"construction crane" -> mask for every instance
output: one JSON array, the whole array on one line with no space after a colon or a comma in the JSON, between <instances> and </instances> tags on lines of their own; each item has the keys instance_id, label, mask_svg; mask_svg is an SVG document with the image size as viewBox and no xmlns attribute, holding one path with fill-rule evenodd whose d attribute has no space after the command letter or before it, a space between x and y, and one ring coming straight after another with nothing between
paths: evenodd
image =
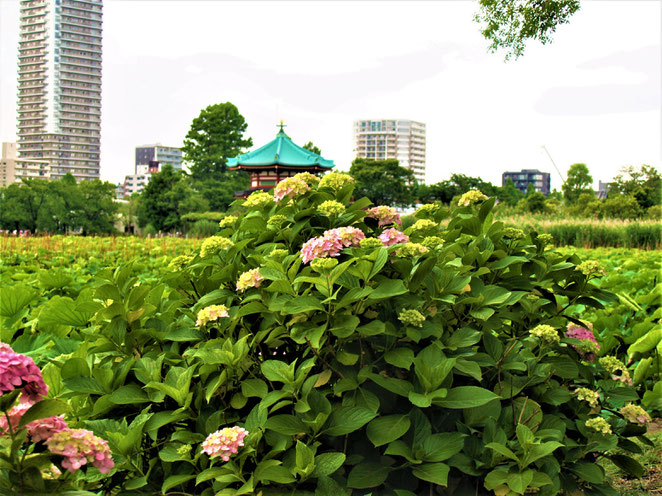
<instances>
[{"instance_id":1,"label":"construction crane","mask_svg":"<svg viewBox=\"0 0 662 496\"><path fill-rule=\"evenodd\" d=\"M564 184L565 180L563 176L546 147L546 145L541 145L541 147L546 153L553 165L558 174L561 179L562 184Z\"/></svg>"}]
</instances>

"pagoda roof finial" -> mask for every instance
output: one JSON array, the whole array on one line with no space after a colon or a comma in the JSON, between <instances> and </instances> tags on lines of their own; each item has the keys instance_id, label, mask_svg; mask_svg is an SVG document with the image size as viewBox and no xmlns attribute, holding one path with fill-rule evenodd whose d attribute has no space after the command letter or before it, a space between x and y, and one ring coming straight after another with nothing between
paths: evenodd
<instances>
[{"instance_id":1,"label":"pagoda roof finial","mask_svg":"<svg viewBox=\"0 0 662 496\"><path fill-rule=\"evenodd\" d=\"M287 127L287 124L286 126L281 118L280 123L277 127L279 127L279 134L281 133L285 134L284 131L284 127Z\"/></svg>"}]
</instances>

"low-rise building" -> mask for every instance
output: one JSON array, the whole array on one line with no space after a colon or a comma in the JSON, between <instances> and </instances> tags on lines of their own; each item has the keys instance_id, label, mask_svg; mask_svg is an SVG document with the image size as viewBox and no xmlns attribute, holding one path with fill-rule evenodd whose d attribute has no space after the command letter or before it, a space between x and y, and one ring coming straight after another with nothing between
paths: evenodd
<instances>
[{"instance_id":1,"label":"low-rise building","mask_svg":"<svg viewBox=\"0 0 662 496\"><path fill-rule=\"evenodd\" d=\"M2 153L0 159L0 187L5 187L13 183L20 183L22 178L33 178L50 179L50 167L47 161L24 159L17 158L17 144L13 142L4 142L2 145Z\"/></svg>"},{"instance_id":2,"label":"low-rise building","mask_svg":"<svg viewBox=\"0 0 662 496\"><path fill-rule=\"evenodd\" d=\"M518 172L504 172L502 175L502 186L506 185L508 178L512 180L517 188L524 193L527 191L529 184L533 184L536 191L541 192L547 196L550 192L550 173L542 172L536 169L524 169Z\"/></svg>"},{"instance_id":3,"label":"low-rise building","mask_svg":"<svg viewBox=\"0 0 662 496\"><path fill-rule=\"evenodd\" d=\"M176 170L182 170L182 150L176 147L164 146L159 143L152 145L144 145L135 148L135 166L147 165L153 162L158 162L161 166L170 165Z\"/></svg>"},{"instance_id":4,"label":"low-rise building","mask_svg":"<svg viewBox=\"0 0 662 496\"><path fill-rule=\"evenodd\" d=\"M150 180L153 173L159 172L160 164L157 162L153 161L147 165L137 165L135 169L135 174L125 176L125 180L123 186L123 193L122 197L128 197L135 193L141 193Z\"/></svg>"}]
</instances>

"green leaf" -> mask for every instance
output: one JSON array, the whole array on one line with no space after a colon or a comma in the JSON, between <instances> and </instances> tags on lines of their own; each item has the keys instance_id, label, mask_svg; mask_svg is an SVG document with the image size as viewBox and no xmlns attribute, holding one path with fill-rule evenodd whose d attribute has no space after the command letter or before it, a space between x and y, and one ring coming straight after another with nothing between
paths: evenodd
<instances>
[{"instance_id":1,"label":"green leaf","mask_svg":"<svg viewBox=\"0 0 662 496\"><path fill-rule=\"evenodd\" d=\"M109 400L115 404L132 404L148 402L150 401L148 396L140 386L133 384L122 386L109 395Z\"/></svg>"},{"instance_id":2,"label":"green leaf","mask_svg":"<svg viewBox=\"0 0 662 496\"><path fill-rule=\"evenodd\" d=\"M289 469L279 464L282 462L275 460L265 460L260 462L256 468L254 474L255 480L259 482L275 482L279 484L288 484L293 482L297 479L292 474Z\"/></svg>"},{"instance_id":3,"label":"green leaf","mask_svg":"<svg viewBox=\"0 0 662 496\"><path fill-rule=\"evenodd\" d=\"M267 360L261 364L261 369L266 379L277 382L290 383L294 381L293 368L281 361L275 360Z\"/></svg>"},{"instance_id":4,"label":"green leaf","mask_svg":"<svg viewBox=\"0 0 662 496\"><path fill-rule=\"evenodd\" d=\"M482 305L497 305L502 303L506 301L511 296L511 292L500 286L488 285L480 290L480 294L483 298Z\"/></svg>"},{"instance_id":5,"label":"green leaf","mask_svg":"<svg viewBox=\"0 0 662 496\"><path fill-rule=\"evenodd\" d=\"M169 490L174 487L182 484L196 477L193 473L189 475L174 475L170 476L164 481L162 485L161 492L165 494Z\"/></svg>"},{"instance_id":6,"label":"green leaf","mask_svg":"<svg viewBox=\"0 0 662 496\"><path fill-rule=\"evenodd\" d=\"M259 379L244 379L241 384L241 388L242 392L245 397L256 397L263 398L267 395L268 391L268 386L263 380Z\"/></svg>"},{"instance_id":7,"label":"green leaf","mask_svg":"<svg viewBox=\"0 0 662 496\"><path fill-rule=\"evenodd\" d=\"M332 474L340 468L345 461L346 457L345 453L334 452L320 454L315 457L315 469L312 476L327 476Z\"/></svg>"},{"instance_id":8,"label":"green leaf","mask_svg":"<svg viewBox=\"0 0 662 496\"><path fill-rule=\"evenodd\" d=\"M581 479L592 484L601 484L604 480L604 473L601 467L597 464L586 462L578 462L571 466L570 465L570 470Z\"/></svg>"},{"instance_id":9,"label":"green leaf","mask_svg":"<svg viewBox=\"0 0 662 496\"><path fill-rule=\"evenodd\" d=\"M505 457L513 460L519 462L518 457L508 448L502 444L494 442L486 444L486 447L495 451Z\"/></svg>"},{"instance_id":10,"label":"green leaf","mask_svg":"<svg viewBox=\"0 0 662 496\"><path fill-rule=\"evenodd\" d=\"M71 407L66 403L59 400L51 399L44 399L34 404L24 413L19 422L18 427L22 427L33 421L59 415L67 412L71 410Z\"/></svg>"},{"instance_id":11,"label":"green leaf","mask_svg":"<svg viewBox=\"0 0 662 496\"><path fill-rule=\"evenodd\" d=\"M460 386L449 390L445 398L436 400L434 404L447 408L457 409L477 407L485 404L494 399L500 398L496 394L486 389L474 386Z\"/></svg>"},{"instance_id":12,"label":"green leaf","mask_svg":"<svg viewBox=\"0 0 662 496\"><path fill-rule=\"evenodd\" d=\"M285 435L296 435L302 433L306 433L308 430L307 426L296 416L283 414L281 415L276 415L268 418L265 425L266 428Z\"/></svg>"},{"instance_id":13,"label":"green leaf","mask_svg":"<svg viewBox=\"0 0 662 496\"><path fill-rule=\"evenodd\" d=\"M450 458L461 451L464 445L464 435L459 433L436 433L426 437L423 443L423 460L430 462L438 462L446 460Z\"/></svg>"},{"instance_id":14,"label":"green leaf","mask_svg":"<svg viewBox=\"0 0 662 496\"><path fill-rule=\"evenodd\" d=\"M518 256L507 256L500 259L489 265L489 268L493 270L503 269L515 263L521 263L529 261L526 257Z\"/></svg>"},{"instance_id":15,"label":"green leaf","mask_svg":"<svg viewBox=\"0 0 662 496\"><path fill-rule=\"evenodd\" d=\"M404 369L409 369L414 360L414 353L411 349L407 348L396 348L387 352L384 356L385 361L390 364Z\"/></svg>"},{"instance_id":16,"label":"green leaf","mask_svg":"<svg viewBox=\"0 0 662 496\"><path fill-rule=\"evenodd\" d=\"M428 463L417 466L412 470L412 474L418 478L442 486L447 486L448 475L449 471L449 466L443 463Z\"/></svg>"},{"instance_id":17,"label":"green leaf","mask_svg":"<svg viewBox=\"0 0 662 496\"><path fill-rule=\"evenodd\" d=\"M76 303L71 298L58 296L53 296L44 307L39 315L39 322L45 325L64 325L76 327L84 327L92 318L96 312L83 312L76 310Z\"/></svg>"},{"instance_id":18,"label":"green leaf","mask_svg":"<svg viewBox=\"0 0 662 496\"><path fill-rule=\"evenodd\" d=\"M303 313L314 310L324 310L324 308L318 299L312 296L300 296L293 299L283 308L282 313L286 315L291 314L298 314Z\"/></svg>"},{"instance_id":19,"label":"green leaf","mask_svg":"<svg viewBox=\"0 0 662 496\"><path fill-rule=\"evenodd\" d=\"M636 353L645 353L657 347L662 341L662 326L651 330L632 344L628 349L628 355L632 356Z\"/></svg>"},{"instance_id":20,"label":"green leaf","mask_svg":"<svg viewBox=\"0 0 662 496\"><path fill-rule=\"evenodd\" d=\"M379 284L372 293L368 296L368 300L376 300L389 298L407 293L408 291L401 279L385 279L379 283Z\"/></svg>"},{"instance_id":21,"label":"green leaf","mask_svg":"<svg viewBox=\"0 0 662 496\"><path fill-rule=\"evenodd\" d=\"M28 286L20 285L15 285L13 286L5 286L0 289L0 315L6 317L11 317L23 310L36 298L37 292Z\"/></svg>"},{"instance_id":22,"label":"green leaf","mask_svg":"<svg viewBox=\"0 0 662 496\"><path fill-rule=\"evenodd\" d=\"M533 479L533 470L527 470L522 473L510 473L508 476L507 483L511 490L519 494L523 494Z\"/></svg>"},{"instance_id":23,"label":"green leaf","mask_svg":"<svg viewBox=\"0 0 662 496\"><path fill-rule=\"evenodd\" d=\"M373 419L376 415L376 413L366 408L360 407L340 407L332 412L327 421L327 426L324 433L330 436L341 436L355 431L362 427Z\"/></svg>"},{"instance_id":24,"label":"green leaf","mask_svg":"<svg viewBox=\"0 0 662 496\"><path fill-rule=\"evenodd\" d=\"M387 444L403 436L410 428L411 422L408 416L404 415L388 415L378 417L370 422L367 427L367 436L375 447Z\"/></svg>"},{"instance_id":25,"label":"green leaf","mask_svg":"<svg viewBox=\"0 0 662 496\"><path fill-rule=\"evenodd\" d=\"M389 471L388 467L374 463L360 463L353 468L348 475L347 484L348 487L356 489L363 489L381 486L388 476Z\"/></svg>"},{"instance_id":26,"label":"green leaf","mask_svg":"<svg viewBox=\"0 0 662 496\"><path fill-rule=\"evenodd\" d=\"M613 454L615 455L606 455L614 464L627 473L635 477L640 478L646 474L646 470L638 461L631 457L624 455Z\"/></svg>"}]
</instances>

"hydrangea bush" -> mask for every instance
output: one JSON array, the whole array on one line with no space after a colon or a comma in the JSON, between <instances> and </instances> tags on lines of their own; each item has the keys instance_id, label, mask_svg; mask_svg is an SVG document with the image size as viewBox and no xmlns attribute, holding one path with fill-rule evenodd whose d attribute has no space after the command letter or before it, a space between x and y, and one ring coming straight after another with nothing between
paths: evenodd
<instances>
[{"instance_id":1,"label":"hydrangea bush","mask_svg":"<svg viewBox=\"0 0 662 496\"><path fill-rule=\"evenodd\" d=\"M222 223L218 235L205 241L200 251L178 259L160 285L139 284L129 264L99 276L92 299L71 304L71 312L92 312L82 324L70 317L68 332L82 340L80 348L48 365L48 372L90 431L107 440L116 465L103 484L106 491L127 494L273 495L456 494L614 494L596 460L604 456L636 476L644 469L625 453L638 450L649 418L640 405L627 366L614 357L591 357L601 351L578 309L602 306L612 295L595 287L592 280L601 275L599 268L548 248L549 238L508 230L492 216L493 201L476 190L463 196L442 227L447 211L429 204L416 213L416 223L403 230L397 212L353 197L353 179L335 172L317 181L307 176L292 178L273 195L261 191L235 203L236 219Z\"/></svg>"}]
</instances>

